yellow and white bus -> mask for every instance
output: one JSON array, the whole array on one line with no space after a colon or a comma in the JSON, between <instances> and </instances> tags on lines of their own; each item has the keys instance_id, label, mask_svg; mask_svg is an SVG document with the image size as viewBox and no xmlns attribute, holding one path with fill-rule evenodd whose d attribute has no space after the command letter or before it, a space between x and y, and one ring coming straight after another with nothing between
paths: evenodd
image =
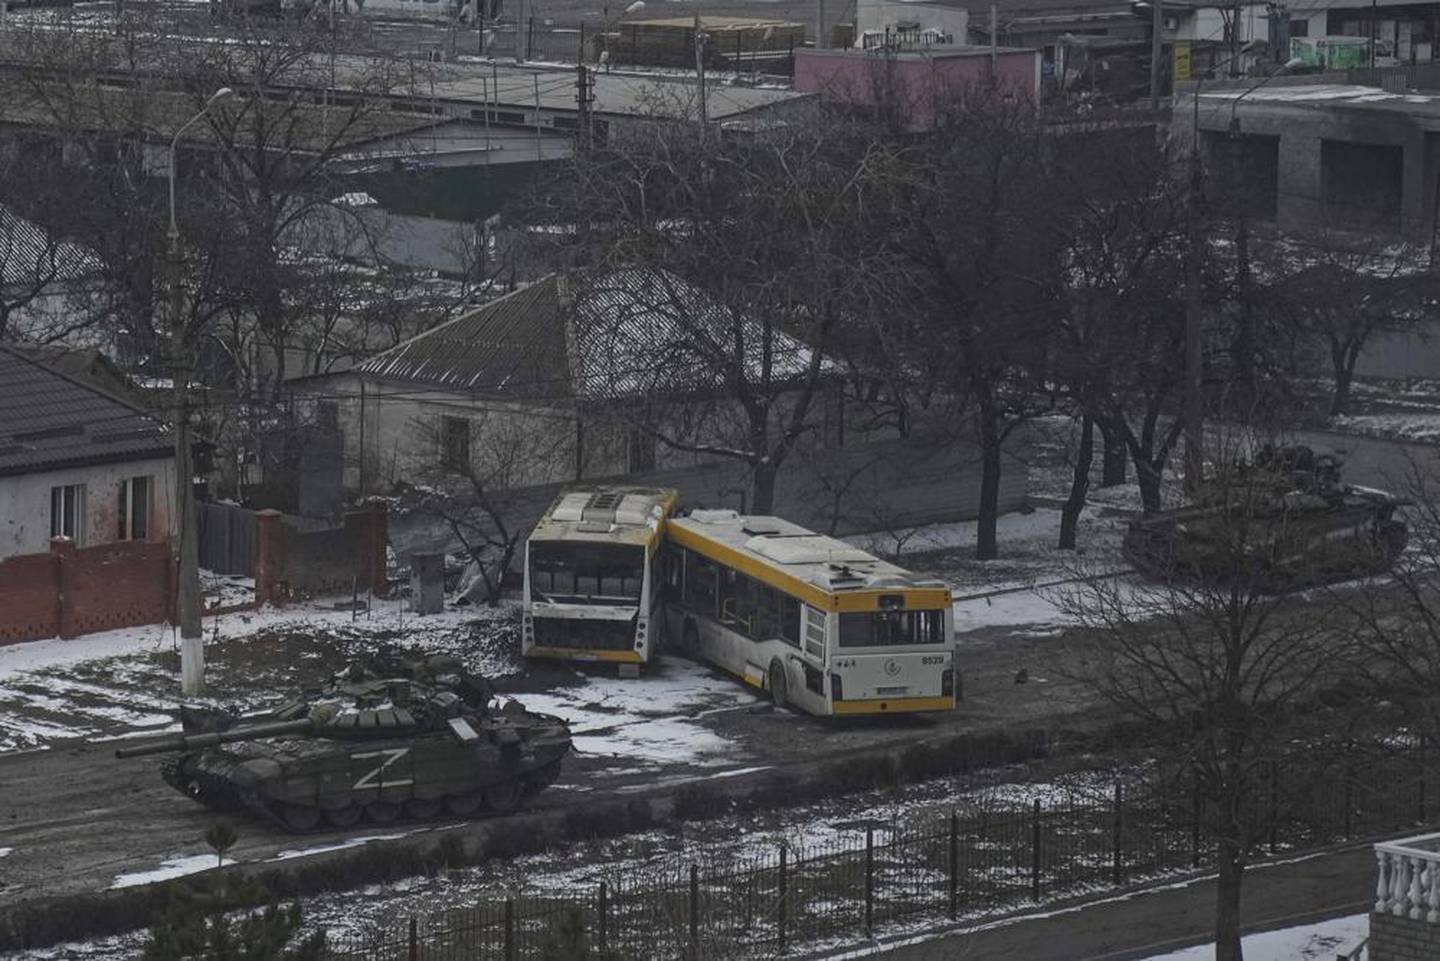
<instances>
[{"instance_id":1,"label":"yellow and white bus","mask_svg":"<svg viewBox=\"0 0 1440 961\"><path fill-rule=\"evenodd\" d=\"M733 511L697 510L688 515L666 522L665 579L667 637L679 639L681 651L724 669L754 687L769 691L776 703L818 715L891 714L953 710L955 703L952 598L945 583L921 578L850 545L774 517L740 515Z\"/></svg>"},{"instance_id":2,"label":"yellow and white bus","mask_svg":"<svg viewBox=\"0 0 1440 961\"><path fill-rule=\"evenodd\" d=\"M679 499L674 490L612 486L569 489L560 495L542 517L525 544L521 653L526 656L618 663L623 674L638 675L639 667L649 662L660 640L660 594L656 567L667 518Z\"/></svg>"}]
</instances>

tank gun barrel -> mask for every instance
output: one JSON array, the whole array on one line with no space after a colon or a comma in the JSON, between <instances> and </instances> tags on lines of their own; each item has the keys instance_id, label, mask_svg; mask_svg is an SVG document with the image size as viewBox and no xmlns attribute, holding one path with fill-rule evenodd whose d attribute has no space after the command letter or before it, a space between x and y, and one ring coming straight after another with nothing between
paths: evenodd
<instances>
[{"instance_id":1,"label":"tank gun barrel","mask_svg":"<svg viewBox=\"0 0 1440 961\"><path fill-rule=\"evenodd\" d=\"M315 723L308 719L277 722L240 727L220 732L168 737L129 747L117 749L115 753L117 758L131 758L166 753L199 750L226 744L292 734L314 734Z\"/></svg>"}]
</instances>

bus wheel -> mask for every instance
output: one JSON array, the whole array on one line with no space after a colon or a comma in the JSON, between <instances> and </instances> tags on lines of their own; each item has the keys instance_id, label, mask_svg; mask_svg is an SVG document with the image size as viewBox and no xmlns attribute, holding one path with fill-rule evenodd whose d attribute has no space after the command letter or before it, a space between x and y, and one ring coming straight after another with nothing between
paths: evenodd
<instances>
[{"instance_id":1,"label":"bus wheel","mask_svg":"<svg viewBox=\"0 0 1440 961\"><path fill-rule=\"evenodd\" d=\"M698 630L693 620L687 620L684 625L682 633L682 652L686 657L697 660L700 656Z\"/></svg>"},{"instance_id":2,"label":"bus wheel","mask_svg":"<svg viewBox=\"0 0 1440 961\"><path fill-rule=\"evenodd\" d=\"M780 660L776 659L771 662L768 672L768 684L774 705L778 709L784 709L787 705L788 686L784 667Z\"/></svg>"}]
</instances>

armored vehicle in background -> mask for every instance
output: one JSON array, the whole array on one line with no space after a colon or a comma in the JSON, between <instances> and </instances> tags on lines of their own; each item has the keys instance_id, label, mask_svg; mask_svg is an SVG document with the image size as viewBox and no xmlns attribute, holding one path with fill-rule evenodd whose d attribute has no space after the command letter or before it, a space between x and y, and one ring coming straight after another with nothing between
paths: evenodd
<instances>
[{"instance_id":1,"label":"armored vehicle in background","mask_svg":"<svg viewBox=\"0 0 1440 961\"><path fill-rule=\"evenodd\" d=\"M1339 483L1341 461L1302 446L1277 448L1266 445L1250 464L1235 465L1220 482L1207 482L1187 506L1146 516L1132 522L1122 544L1125 558L1143 572L1159 579L1225 580L1243 573L1263 592L1276 593L1388 571L1403 550L1408 536L1406 525L1394 515L1401 501L1386 492Z\"/></svg>"},{"instance_id":2,"label":"armored vehicle in background","mask_svg":"<svg viewBox=\"0 0 1440 961\"><path fill-rule=\"evenodd\" d=\"M343 829L363 820L378 824L447 814L460 817L510 813L557 778L571 743L569 728L559 718L527 711L518 702L495 708L493 690L485 680L467 673L455 658L407 653L389 648L353 663L314 696L289 702L269 714L241 719L227 713L181 711L186 734L117 750L119 758L169 753L161 766L165 782L201 803L221 811L259 814L296 833L312 831L324 823Z\"/></svg>"}]
</instances>

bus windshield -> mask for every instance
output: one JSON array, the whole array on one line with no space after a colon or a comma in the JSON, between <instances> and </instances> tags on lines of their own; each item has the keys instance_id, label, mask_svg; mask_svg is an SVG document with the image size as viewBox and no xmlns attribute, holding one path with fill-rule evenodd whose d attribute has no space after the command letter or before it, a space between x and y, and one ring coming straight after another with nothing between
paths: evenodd
<instances>
[{"instance_id":1,"label":"bus windshield","mask_svg":"<svg viewBox=\"0 0 1440 961\"><path fill-rule=\"evenodd\" d=\"M839 646L843 648L876 647L891 647L913 645L938 644L944 641L944 614L943 610L911 611L894 610L865 613L842 613L839 617Z\"/></svg>"},{"instance_id":2,"label":"bus windshield","mask_svg":"<svg viewBox=\"0 0 1440 961\"><path fill-rule=\"evenodd\" d=\"M639 546L565 541L533 541L529 544L531 593L536 599L572 603L637 604L641 595L646 558L644 548Z\"/></svg>"}]
</instances>

